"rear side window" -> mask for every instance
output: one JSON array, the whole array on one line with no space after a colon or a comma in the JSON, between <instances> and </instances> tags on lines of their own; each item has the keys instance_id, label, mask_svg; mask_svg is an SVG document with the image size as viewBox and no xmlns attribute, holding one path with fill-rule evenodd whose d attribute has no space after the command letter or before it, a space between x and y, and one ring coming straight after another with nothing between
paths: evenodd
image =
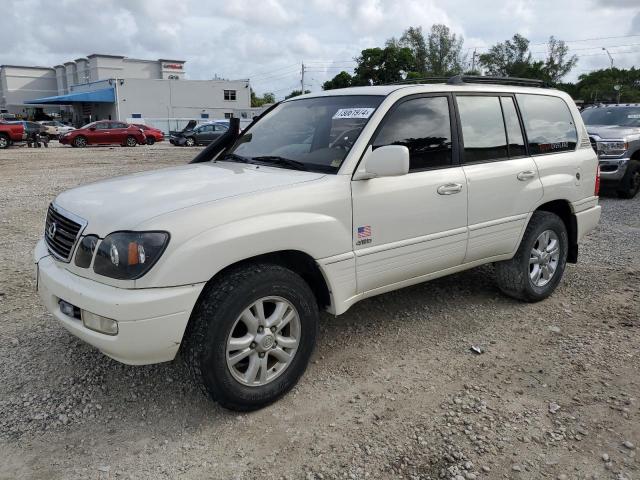
<instances>
[{"instance_id":1,"label":"rear side window","mask_svg":"<svg viewBox=\"0 0 640 480\"><path fill-rule=\"evenodd\" d=\"M377 134L373 142L373 148L388 145L399 145L408 147L410 154L410 171L414 171L451 166L452 152L452 141L448 100L444 97L426 97L408 100L399 105L386 119L381 129Z\"/></svg>"},{"instance_id":2,"label":"rear side window","mask_svg":"<svg viewBox=\"0 0 640 480\"><path fill-rule=\"evenodd\" d=\"M561 98L543 95L525 94L517 94L516 97L522 114L529 145L531 155L554 153L575 150L577 142L577 133L574 122L569 109L565 102Z\"/></svg>"},{"instance_id":3,"label":"rear side window","mask_svg":"<svg viewBox=\"0 0 640 480\"><path fill-rule=\"evenodd\" d=\"M509 97L500 97L501 101L507 135L508 145L509 157L518 157L526 155L526 149L520 123L518 117L513 98Z\"/></svg>"},{"instance_id":4,"label":"rear side window","mask_svg":"<svg viewBox=\"0 0 640 480\"><path fill-rule=\"evenodd\" d=\"M508 158L507 142L501 108L499 97L495 96L458 96L456 99L460 117L464 147L464 163L470 163L497 160Z\"/></svg>"}]
</instances>

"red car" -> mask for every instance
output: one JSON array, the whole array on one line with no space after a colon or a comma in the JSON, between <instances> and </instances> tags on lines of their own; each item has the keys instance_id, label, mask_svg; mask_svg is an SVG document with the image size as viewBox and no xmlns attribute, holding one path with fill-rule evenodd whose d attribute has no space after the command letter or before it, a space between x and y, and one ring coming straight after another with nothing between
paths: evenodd
<instances>
[{"instance_id":1,"label":"red car","mask_svg":"<svg viewBox=\"0 0 640 480\"><path fill-rule=\"evenodd\" d=\"M27 134L24 125L21 123L7 123L0 120L0 150L8 147L14 142L20 142L26 140Z\"/></svg>"},{"instance_id":2,"label":"red car","mask_svg":"<svg viewBox=\"0 0 640 480\"><path fill-rule=\"evenodd\" d=\"M134 147L139 144L146 144L146 137L143 131L138 127L118 121L108 121L104 120L91 123L81 128L72 131L61 136L59 140L60 144L68 144L74 147L82 148L88 145L97 145L118 144L123 146Z\"/></svg>"},{"instance_id":3,"label":"red car","mask_svg":"<svg viewBox=\"0 0 640 480\"><path fill-rule=\"evenodd\" d=\"M160 142L164 140L164 134L162 130L142 124L133 124L133 126L142 129L146 137L146 141L147 145L152 145L156 142Z\"/></svg>"}]
</instances>

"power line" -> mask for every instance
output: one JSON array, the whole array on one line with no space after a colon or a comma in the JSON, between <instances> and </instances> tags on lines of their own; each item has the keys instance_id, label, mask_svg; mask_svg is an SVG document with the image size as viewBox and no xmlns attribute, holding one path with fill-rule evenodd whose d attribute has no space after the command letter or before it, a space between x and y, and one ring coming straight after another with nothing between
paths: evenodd
<instances>
[{"instance_id":1,"label":"power line","mask_svg":"<svg viewBox=\"0 0 640 480\"><path fill-rule=\"evenodd\" d=\"M631 35L600 37L571 40L561 40L565 43L573 43L589 41L594 41L614 39L627 38L636 37L640 37L640 34L631 34ZM492 48L489 46L477 46L473 47L467 47L466 50L469 51L475 49L487 49ZM529 43L529 45L537 46L538 45L547 45L549 42L541 42L539 43Z\"/></svg>"}]
</instances>

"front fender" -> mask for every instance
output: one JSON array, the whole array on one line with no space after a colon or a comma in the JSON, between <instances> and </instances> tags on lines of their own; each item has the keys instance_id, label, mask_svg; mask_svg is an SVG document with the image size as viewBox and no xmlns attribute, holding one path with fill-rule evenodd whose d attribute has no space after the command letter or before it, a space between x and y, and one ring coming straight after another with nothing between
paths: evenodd
<instances>
[{"instance_id":1,"label":"front fender","mask_svg":"<svg viewBox=\"0 0 640 480\"><path fill-rule=\"evenodd\" d=\"M268 253L286 250L294 250L303 252L315 259L323 258L351 251L351 226L334 217L325 214L305 212L279 212L239 220L214 227L201 233L166 252L165 256L149 275L136 282L136 287L157 287L205 282L226 267L243 260Z\"/></svg>"}]
</instances>

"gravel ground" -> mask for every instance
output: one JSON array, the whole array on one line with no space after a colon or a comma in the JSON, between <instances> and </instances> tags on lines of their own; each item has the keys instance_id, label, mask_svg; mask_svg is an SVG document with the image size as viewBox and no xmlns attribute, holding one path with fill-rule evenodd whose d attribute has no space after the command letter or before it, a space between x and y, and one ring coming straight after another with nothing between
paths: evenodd
<instances>
[{"instance_id":1,"label":"gravel ground","mask_svg":"<svg viewBox=\"0 0 640 480\"><path fill-rule=\"evenodd\" d=\"M46 206L59 192L79 184L123 174L185 163L197 150L159 144L152 147L13 149L0 151L0 473L1 479L202 479L280 479L385 478L430 479L640 479L638 452L640 441L640 196L631 201L602 197L603 217L600 227L582 244L579 265L569 265L560 288L548 301L525 305L499 294L490 265L361 302L340 318L324 315L313 363L297 387L285 398L262 411L242 415L225 411L202 396L191 382L181 361L137 368L119 364L72 337L43 309L35 292L31 252L42 231ZM484 353L473 354L469 346L478 345Z\"/></svg>"}]
</instances>

